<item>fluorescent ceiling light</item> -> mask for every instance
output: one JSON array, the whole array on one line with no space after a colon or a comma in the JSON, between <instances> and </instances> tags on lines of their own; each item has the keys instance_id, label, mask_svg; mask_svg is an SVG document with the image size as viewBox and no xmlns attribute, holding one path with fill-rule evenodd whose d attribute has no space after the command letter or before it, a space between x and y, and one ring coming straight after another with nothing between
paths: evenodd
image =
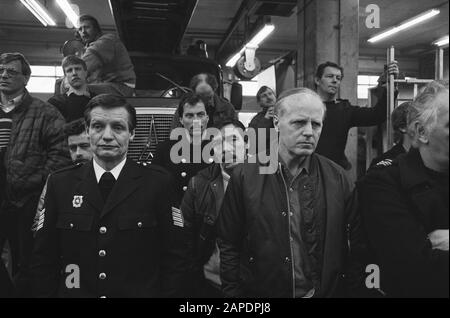
<instances>
[{"instance_id":1,"label":"fluorescent ceiling light","mask_svg":"<svg viewBox=\"0 0 450 318\"><path fill-rule=\"evenodd\" d=\"M38 1L34 0L20 0L23 5L45 26L56 26L56 24L52 17L51 17L47 11Z\"/></svg>"},{"instance_id":2,"label":"fluorescent ceiling light","mask_svg":"<svg viewBox=\"0 0 450 318\"><path fill-rule=\"evenodd\" d=\"M403 22L399 25L389 29L388 30L378 34L368 40L368 42L373 43L377 42L399 32L409 28L413 26L429 19L439 14L440 10L436 9L432 9L417 16L407 20Z\"/></svg>"},{"instance_id":3,"label":"fluorescent ceiling light","mask_svg":"<svg viewBox=\"0 0 450 318\"><path fill-rule=\"evenodd\" d=\"M267 24L245 45L244 45L242 49L236 54L234 56L230 58L226 64L227 67L234 67L234 66L237 62L247 47L258 48L259 45L274 31L275 27L273 24Z\"/></svg>"},{"instance_id":4,"label":"fluorescent ceiling light","mask_svg":"<svg viewBox=\"0 0 450 318\"><path fill-rule=\"evenodd\" d=\"M56 0L56 2L69 20L75 28L78 28L78 21L79 17L77 13L75 12L70 4L67 0Z\"/></svg>"},{"instance_id":5,"label":"fluorescent ceiling light","mask_svg":"<svg viewBox=\"0 0 450 318\"><path fill-rule=\"evenodd\" d=\"M432 43L435 45L440 47L443 46L450 44L449 43L449 35L448 35L444 37L439 39Z\"/></svg>"}]
</instances>

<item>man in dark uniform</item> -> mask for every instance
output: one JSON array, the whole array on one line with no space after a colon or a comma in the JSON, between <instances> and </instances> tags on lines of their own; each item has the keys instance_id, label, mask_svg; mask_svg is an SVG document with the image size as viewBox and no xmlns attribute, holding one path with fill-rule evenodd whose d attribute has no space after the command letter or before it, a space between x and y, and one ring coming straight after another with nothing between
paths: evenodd
<instances>
[{"instance_id":1,"label":"man in dark uniform","mask_svg":"<svg viewBox=\"0 0 450 318\"><path fill-rule=\"evenodd\" d=\"M367 233L368 241L379 268L381 288L389 297L449 297L449 175L449 88L433 81L418 97L411 106L408 117L408 126L414 130L413 146L408 154L401 155L389 165L380 164L366 175L358 185L362 207L362 219Z\"/></svg>"},{"instance_id":2,"label":"man in dark uniform","mask_svg":"<svg viewBox=\"0 0 450 318\"><path fill-rule=\"evenodd\" d=\"M188 187L189 180L201 170L205 169L213 160L209 161L203 160L201 152L209 140L203 140L203 132L207 125L209 118L207 114L204 102L199 95L193 94L188 94L181 99L177 111L182 128L176 128L182 137L181 141L170 139L158 144L152 164L156 164L163 167L172 174L175 184L175 194L174 203L175 213L179 213L179 206ZM189 153L177 153L182 157L180 162L175 162L171 155L171 150L181 143L188 143L189 147L184 149L189 149ZM196 129L198 138L194 138L194 122ZM195 142L200 141L201 145Z\"/></svg>"},{"instance_id":3,"label":"man in dark uniform","mask_svg":"<svg viewBox=\"0 0 450 318\"><path fill-rule=\"evenodd\" d=\"M171 185L169 173L156 166L143 167L126 158L129 142L133 139L136 125L136 113L134 108L121 98L110 95L97 95L87 106L85 118L94 158L91 162L62 170L50 176L45 202L45 209L36 232L32 266L34 295L40 297L156 297L168 294L172 279L177 279L174 272L167 274L176 263L169 261L169 254L172 250L167 243L171 234L170 201Z\"/></svg>"},{"instance_id":4,"label":"man in dark uniform","mask_svg":"<svg viewBox=\"0 0 450 318\"><path fill-rule=\"evenodd\" d=\"M338 99L337 97L343 76L343 68L335 63L327 62L318 66L315 77L315 83L318 93L326 105L327 113L324 123L322 134L317 147L316 152L332 160L347 170L351 169L351 165L344 153L347 141L349 128L355 127L374 126L382 123L386 120L387 114L386 108L387 104L386 89L379 87L380 95L377 104L373 108L355 106L351 105L349 101L344 99ZM393 62L387 68L387 73L397 76L399 72L397 62Z\"/></svg>"}]
</instances>

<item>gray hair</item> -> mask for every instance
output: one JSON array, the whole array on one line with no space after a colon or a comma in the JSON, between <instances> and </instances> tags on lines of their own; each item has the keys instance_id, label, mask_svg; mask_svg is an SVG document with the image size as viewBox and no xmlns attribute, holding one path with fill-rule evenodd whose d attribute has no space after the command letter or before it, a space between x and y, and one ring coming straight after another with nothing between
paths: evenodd
<instances>
[{"instance_id":1,"label":"gray hair","mask_svg":"<svg viewBox=\"0 0 450 318\"><path fill-rule=\"evenodd\" d=\"M428 84L424 87L416 98L412 103L409 109L408 114L407 122L409 127L408 132L411 137L415 138L415 133L413 125L417 121L425 130L429 131L434 125L437 121L438 118L439 104L435 103L435 99L442 93L447 93L448 95L449 90L448 81L433 81Z\"/></svg>"},{"instance_id":2,"label":"gray hair","mask_svg":"<svg viewBox=\"0 0 450 318\"><path fill-rule=\"evenodd\" d=\"M278 117L282 116L283 112L283 109L284 101L288 98L292 96L301 95L308 95L312 97L316 98L321 101L321 104L323 108L324 112L324 119L325 117L326 111L326 107L321 98L316 92L312 90L307 88L302 87L300 88L296 88L290 89L286 91L281 94L280 95L276 104L275 105L274 109L275 113Z\"/></svg>"},{"instance_id":3,"label":"gray hair","mask_svg":"<svg viewBox=\"0 0 450 318\"><path fill-rule=\"evenodd\" d=\"M413 102L409 110L408 115L408 125L409 125L417 121L425 127L427 127L433 124L437 121L438 113L438 104L433 102L440 93L444 93L449 91L448 82L442 81L433 81L426 85L424 89L420 93Z\"/></svg>"}]
</instances>

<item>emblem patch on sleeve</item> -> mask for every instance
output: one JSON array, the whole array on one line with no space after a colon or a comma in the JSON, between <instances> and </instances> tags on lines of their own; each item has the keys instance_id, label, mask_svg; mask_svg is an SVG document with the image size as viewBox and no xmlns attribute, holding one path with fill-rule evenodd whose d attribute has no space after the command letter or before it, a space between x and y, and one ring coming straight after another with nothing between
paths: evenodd
<instances>
[{"instance_id":1,"label":"emblem patch on sleeve","mask_svg":"<svg viewBox=\"0 0 450 318\"><path fill-rule=\"evenodd\" d=\"M40 196L36 213L35 215L33 224L31 229L33 233L35 233L41 229L43 228L45 217L45 199L47 188L47 183L46 183Z\"/></svg>"},{"instance_id":2,"label":"emblem patch on sleeve","mask_svg":"<svg viewBox=\"0 0 450 318\"><path fill-rule=\"evenodd\" d=\"M172 214L173 224L176 226L180 227L184 227L184 219L181 210L174 207L172 207Z\"/></svg>"}]
</instances>

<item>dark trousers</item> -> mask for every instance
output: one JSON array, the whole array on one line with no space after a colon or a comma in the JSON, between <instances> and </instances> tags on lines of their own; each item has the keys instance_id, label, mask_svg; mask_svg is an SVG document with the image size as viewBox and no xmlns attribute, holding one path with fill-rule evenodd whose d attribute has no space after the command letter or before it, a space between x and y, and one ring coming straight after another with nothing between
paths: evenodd
<instances>
[{"instance_id":1,"label":"dark trousers","mask_svg":"<svg viewBox=\"0 0 450 318\"><path fill-rule=\"evenodd\" d=\"M38 195L28 199L23 206L19 208L4 204L0 213L0 219L3 224L0 229L0 249L2 251L7 239L10 246L12 258L12 271L13 279L16 289L17 297L31 297L31 280L29 268L33 246L33 234L31 230L36 212L38 200Z\"/></svg>"}]
</instances>

